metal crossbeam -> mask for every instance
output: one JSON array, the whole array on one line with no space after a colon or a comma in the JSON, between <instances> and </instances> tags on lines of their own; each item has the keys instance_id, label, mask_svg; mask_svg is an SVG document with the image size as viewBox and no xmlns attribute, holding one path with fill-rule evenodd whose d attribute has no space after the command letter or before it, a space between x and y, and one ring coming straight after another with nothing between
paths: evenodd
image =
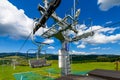
<instances>
[{"instance_id":1,"label":"metal crossbeam","mask_svg":"<svg viewBox=\"0 0 120 80\"><path fill-rule=\"evenodd\" d=\"M62 45L61 52L60 54L62 55L61 58L62 58L61 61L61 65L64 65L61 68L61 74L62 76L70 74L71 71L70 66L70 62L69 53L66 46L69 42L77 41L87 37L95 35L94 34L94 32L88 32L81 35L70 38L72 37L68 36L67 30L70 30L75 31L73 32L77 34L78 32L75 28L75 26L77 23L78 22L77 19L80 13L80 9L79 8L76 12L75 0L74 1L74 15L70 16L72 15L68 15L63 18L60 17L54 12L55 10L59 5L61 1L62 0L53 0L53 3L50 3L50 5L48 5L48 0L44 0L45 7L44 5L44 7L40 5L38 7L39 12L42 14L41 20L40 18L39 20L35 26L35 29L33 31L33 35L41 26L42 28L44 24L45 24L49 17L52 17L56 22L56 24L52 25L48 30L44 32L41 36L45 38L49 38L54 37L60 40Z\"/></svg>"},{"instance_id":2,"label":"metal crossbeam","mask_svg":"<svg viewBox=\"0 0 120 80\"><path fill-rule=\"evenodd\" d=\"M49 18L59 5L61 1L62 0L54 0L51 2L50 3L44 14L42 16L38 23L36 25L33 31L33 34L35 34L35 33L40 27L44 27L43 26Z\"/></svg>"},{"instance_id":3,"label":"metal crossbeam","mask_svg":"<svg viewBox=\"0 0 120 80\"><path fill-rule=\"evenodd\" d=\"M90 32L88 32L81 35L77 36L73 38L72 38L71 42L77 41L82 39L87 38L90 36L93 36L94 34L94 32L92 31Z\"/></svg>"}]
</instances>

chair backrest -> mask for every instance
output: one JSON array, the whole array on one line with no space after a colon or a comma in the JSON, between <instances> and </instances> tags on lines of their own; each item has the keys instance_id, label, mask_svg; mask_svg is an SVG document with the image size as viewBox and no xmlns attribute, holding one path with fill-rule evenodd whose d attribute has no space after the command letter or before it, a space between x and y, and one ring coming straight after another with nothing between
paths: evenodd
<instances>
[{"instance_id":1,"label":"chair backrest","mask_svg":"<svg viewBox=\"0 0 120 80\"><path fill-rule=\"evenodd\" d=\"M46 64L46 60L45 59L41 59L39 60L29 60L29 63L30 67L40 67L45 65Z\"/></svg>"}]
</instances>

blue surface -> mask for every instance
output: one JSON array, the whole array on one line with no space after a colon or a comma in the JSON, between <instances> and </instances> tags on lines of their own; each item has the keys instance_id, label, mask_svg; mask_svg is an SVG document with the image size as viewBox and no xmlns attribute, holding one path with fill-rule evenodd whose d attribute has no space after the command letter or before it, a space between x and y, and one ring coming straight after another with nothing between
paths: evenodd
<instances>
[{"instance_id":1,"label":"blue surface","mask_svg":"<svg viewBox=\"0 0 120 80\"><path fill-rule=\"evenodd\" d=\"M49 77L40 75L32 72L26 72L28 73L24 73L14 74L15 79L18 80L54 80L54 79Z\"/></svg>"},{"instance_id":2,"label":"blue surface","mask_svg":"<svg viewBox=\"0 0 120 80\"><path fill-rule=\"evenodd\" d=\"M72 71L72 74L79 75L85 75L90 71Z\"/></svg>"}]
</instances>

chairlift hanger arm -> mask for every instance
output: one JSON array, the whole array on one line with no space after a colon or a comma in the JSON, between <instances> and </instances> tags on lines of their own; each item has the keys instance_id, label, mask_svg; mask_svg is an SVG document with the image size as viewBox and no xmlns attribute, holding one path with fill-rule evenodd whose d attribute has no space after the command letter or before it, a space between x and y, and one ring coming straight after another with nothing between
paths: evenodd
<instances>
[{"instance_id":1,"label":"chairlift hanger arm","mask_svg":"<svg viewBox=\"0 0 120 80\"><path fill-rule=\"evenodd\" d=\"M58 22L62 21L62 18L56 15L55 11L51 16L56 22ZM46 9L47 8L42 7L44 6L38 5L38 9L41 14L43 15L45 13Z\"/></svg>"},{"instance_id":2,"label":"chairlift hanger arm","mask_svg":"<svg viewBox=\"0 0 120 80\"><path fill-rule=\"evenodd\" d=\"M71 39L73 40L71 42L77 41L80 40L84 38L88 38L89 36L93 36L94 34L94 32L93 31L89 32L83 34L79 36L77 36Z\"/></svg>"},{"instance_id":3,"label":"chairlift hanger arm","mask_svg":"<svg viewBox=\"0 0 120 80\"><path fill-rule=\"evenodd\" d=\"M63 26L69 26L70 24L65 21L68 19L68 18L74 21L75 23L75 20L69 15L68 15L62 19L62 18L56 15L56 13L53 13L51 16L57 23L58 21L58 25L63 28ZM38 9L42 15L43 14L44 14L46 10L43 6L39 5L38 4ZM72 28L73 25L72 24L71 27L70 27L68 28L76 33L78 32L76 30Z\"/></svg>"},{"instance_id":4,"label":"chairlift hanger arm","mask_svg":"<svg viewBox=\"0 0 120 80\"><path fill-rule=\"evenodd\" d=\"M49 18L59 5L61 2L61 0L54 0L50 2L49 6L46 10L44 14L42 16L38 23L38 25L37 23L33 31L33 34L35 34L35 33L38 29L44 25Z\"/></svg>"},{"instance_id":5,"label":"chairlift hanger arm","mask_svg":"<svg viewBox=\"0 0 120 80\"><path fill-rule=\"evenodd\" d=\"M97 29L90 32L85 33L79 36L74 37L71 42L77 41L82 39L85 38L90 37L88 36L92 36L96 33L94 32L105 28L103 28L103 27L98 29ZM109 27L120 24L120 20L119 22L113 23L114 24L105 25L105 27Z\"/></svg>"},{"instance_id":6,"label":"chairlift hanger arm","mask_svg":"<svg viewBox=\"0 0 120 80\"><path fill-rule=\"evenodd\" d=\"M35 44L37 46L47 45L51 45L50 44L42 42L36 41L37 40L32 40L33 44Z\"/></svg>"},{"instance_id":7,"label":"chairlift hanger arm","mask_svg":"<svg viewBox=\"0 0 120 80\"><path fill-rule=\"evenodd\" d=\"M42 42L34 41L37 43L43 45L48 45L50 44Z\"/></svg>"}]
</instances>

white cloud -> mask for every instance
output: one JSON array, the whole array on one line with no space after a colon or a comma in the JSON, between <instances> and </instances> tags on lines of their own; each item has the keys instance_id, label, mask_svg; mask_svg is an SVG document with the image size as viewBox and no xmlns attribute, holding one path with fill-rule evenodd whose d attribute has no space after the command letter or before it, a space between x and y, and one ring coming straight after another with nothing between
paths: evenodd
<instances>
[{"instance_id":1,"label":"white cloud","mask_svg":"<svg viewBox=\"0 0 120 80\"><path fill-rule=\"evenodd\" d=\"M115 6L120 6L120 0L98 0L98 4L100 9L104 11L106 11Z\"/></svg>"},{"instance_id":2,"label":"white cloud","mask_svg":"<svg viewBox=\"0 0 120 80\"><path fill-rule=\"evenodd\" d=\"M98 47L94 47L96 48L90 48L90 50L107 50L112 49L110 47L104 48Z\"/></svg>"},{"instance_id":3,"label":"white cloud","mask_svg":"<svg viewBox=\"0 0 120 80\"><path fill-rule=\"evenodd\" d=\"M118 40L120 40L120 34L113 35L109 36L107 36L101 33L97 34L99 33L95 33L95 35L93 37L85 39L83 40L85 41L92 44L101 44L112 43Z\"/></svg>"},{"instance_id":4,"label":"white cloud","mask_svg":"<svg viewBox=\"0 0 120 80\"><path fill-rule=\"evenodd\" d=\"M109 47L107 48L102 48L102 50L110 50L112 48Z\"/></svg>"},{"instance_id":5,"label":"white cloud","mask_svg":"<svg viewBox=\"0 0 120 80\"><path fill-rule=\"evenodd\" d=\"M85 48L86 46L85 47L85 42L82 42L81 44L76 47L79 48Z\"/></svg>"},{"instance_id":6,"label":"white cloud","mask_svg":"<svg viewBox=\"0 0 120 80\"><path fill-rule=\"evenodd\" d=\"M55 49L53 46L49 46L48 49Z\"/></svg>"},{"instance_id":7,"label":"white cloud","mask_svg":"<svg viewBox=\"0 0 120 80\"><path fill-rule=\"evenodd\" d=\"M46 43L50 44L54 43L54 40L52 39L47 39L42 43Z\"/></svg>"},{"instance_id":8,"label":"white cloud","mask_svg":"<svg viewBox=\"0 0 120 80\"><path fill-rule=\"evenodd\" d=\"M111 24L112 22L113 21L110 21L106 22L106 24Z\"/></svg>"},{"instance_id":9,"label":"white cloud","mask_svg":"<svg viewBox=\"0 0 120 80\"><path fill-rule=\"evenodd\" d=\"M9 36L11 38L17 39L22 38L26 38L30 33L31 32L32 32L34 24L33 26L33 19L30 18L26 15L25 14L23 9L19 9L7 0L1 0L0 3L0 36ZM47 30L49 29L44 28L40 28L36 33L36 35L40 35Z\"/></svg>"},{"instance_id":10,"label":"white cloud","mask_svg":"<svg viewBox=\"0 0 120 80\"><path fill-rule=\"evenodd\" d=\"M36 31L35 35L40 36L46 31L48 30L48 28L44 28L43 27L39 28L37 32Z\"/></svg>"},{"instance_id":11,"label":"white cloud","mask_svg":"<svg viewBox=\"0 0 120 80\"><path fill-rule=\"evenodd\" d=\"M73 42L76 46L77 45L79 44L79 41Z\"/></svg>"},{"instance_id":12,"label":"white cloud","mask_svg":"<svg viewBox=\"0 0 120 80\"><path fill-rule=\"evenodd\" d=\"M76 35L80 35L84 33L85 33L85 31L87 28L88 27L84 24L80 25L78 25L76 26L78 31L78 34Z\"/></svg>"},{"instance_id":13,"label":"white cloud","mask_svg":"<svg viewBox=\"0 0 120 80\"><path fill-rule=\"evenodd\" d=\"M92 36L87 37L89 38L85 38L81 39L82 44L79 45L80 41L76 42L78 43L73 43L77 45L77 48L85 48L87 43L94 45L99 44L115 43L119 40L120 40L120 33L116 34L114 34L115 31L120 29L120 27L117 27L113 28L107 27L105 28L99 25L95 26L93 26L89 28L81 29L78 30L78 32L77 36L81 35L88 32L91 32L91 28L93 32L94 30L94 35ZM79 24L78 28L80 26ZM111 24L111 21L110 22ZM85 28L85 25L84 26Z\"/></svg>"},{"instance_id":14,"label":"white cloud","mask_svg":"<svg viewBox=\"0 0 120 80\"><path fill-rule=\"evenodd\" d=\"M24 10L20 9L16 9L18 8L16 7L7 0L1 0L0 3L0 36L9 36L13 38L17 38L24 37L28 36L31 31L33 22L33 20L29 18L24 14Z\"/></svg>"},{"instance_id":15,"label":"white cloud","mask_svg":"<svg viewBox=\"0 0 120 80\"><path fill-rule=\"evenodd\" d=\"M89 49L91 50L98 50L102 48L100 47L96 47L94 48Z\"/></svg>"},{"instance_id":16,"label":"white cloud","mask_svg":"<svg viewBox=\"0 0 120 80\"><path fill-rule=\"evenodd\" d=\"M80 45L78 45L77 48L85 48L86 46L82 44Z\"/></svg>"},{"instance_id":17,"label":"white cloud","mask_svg":"<svg viewBox=\"0 0 120 80\"><path fill-rule=\"evenodd\" d=\"M86 52L81 52L73 50L71 53L71 54L80 55L85 55L96 54L96 52L88 52L90 53Z\"/></svg>"},{"instance_id":18,"label":"white cloud","mask_svg":"<svg viewBox=\"0 0 120 80\"><path fill-rule=\"evenodd\" d=\"M94 31L97 33L106 32L110 33L114 32L117 28L111 28L107 27L105 28L99 25L95 26L92 26L92 31L96 30ZM91 28L89 28L89 29L84 32L90 32L91 30Z\"/></svg>"},{"instance_id":19,"label":"white cloud","mask_svg":"<svg viewBox=\"0 0 120 80\"><path fill-rule=\"evenodd\" d=\"M97 25L98 26L94 26L87 28L89 29L77 29L78 31L77 37L78 36L88 32L91 32L91 30L94 31L94 29L97 33L104 32L112 33L117 29L118 29L118 27L116 28L111 28L107 27L105 28L101 26ZM79 26L81 26L80 24ZM84 24L84 26L85 26L85 25ZM86 27L87 27L87 26L86 25Z\"/></svg>"},{"instance_id":20,"label":"white cloud","mask_svg":"<svg viewBox=\"0 0 120 80\"><path fill-rule=\"evenodd\" d=\"M109 34L113 33L116 29L119 29L117 28L111 28L107 27L109 28L104 28L100 26L93 26L92 29L93 31L96 30L94 36L86 38L87 39L82 39L83 41L88 43L95 44L103 44L117 42L115 41L120 40L120 34L115 34L108 36L104 34L103 33L103 32ZM87 32L91 31L89 30L89 29L85 31Z\"/></svg>"},{"instance_id":21,"label":"white cloud","mask_svg":"<svg viewBox=\"0 0 120 80\"><path fill-rule=\"evenodd\" d=\"M76 27L78 30L82 30L80 29L84 30L88 27L84 24L80 24L82 25L76 25Z\"/></svg>"}]
</instances>

